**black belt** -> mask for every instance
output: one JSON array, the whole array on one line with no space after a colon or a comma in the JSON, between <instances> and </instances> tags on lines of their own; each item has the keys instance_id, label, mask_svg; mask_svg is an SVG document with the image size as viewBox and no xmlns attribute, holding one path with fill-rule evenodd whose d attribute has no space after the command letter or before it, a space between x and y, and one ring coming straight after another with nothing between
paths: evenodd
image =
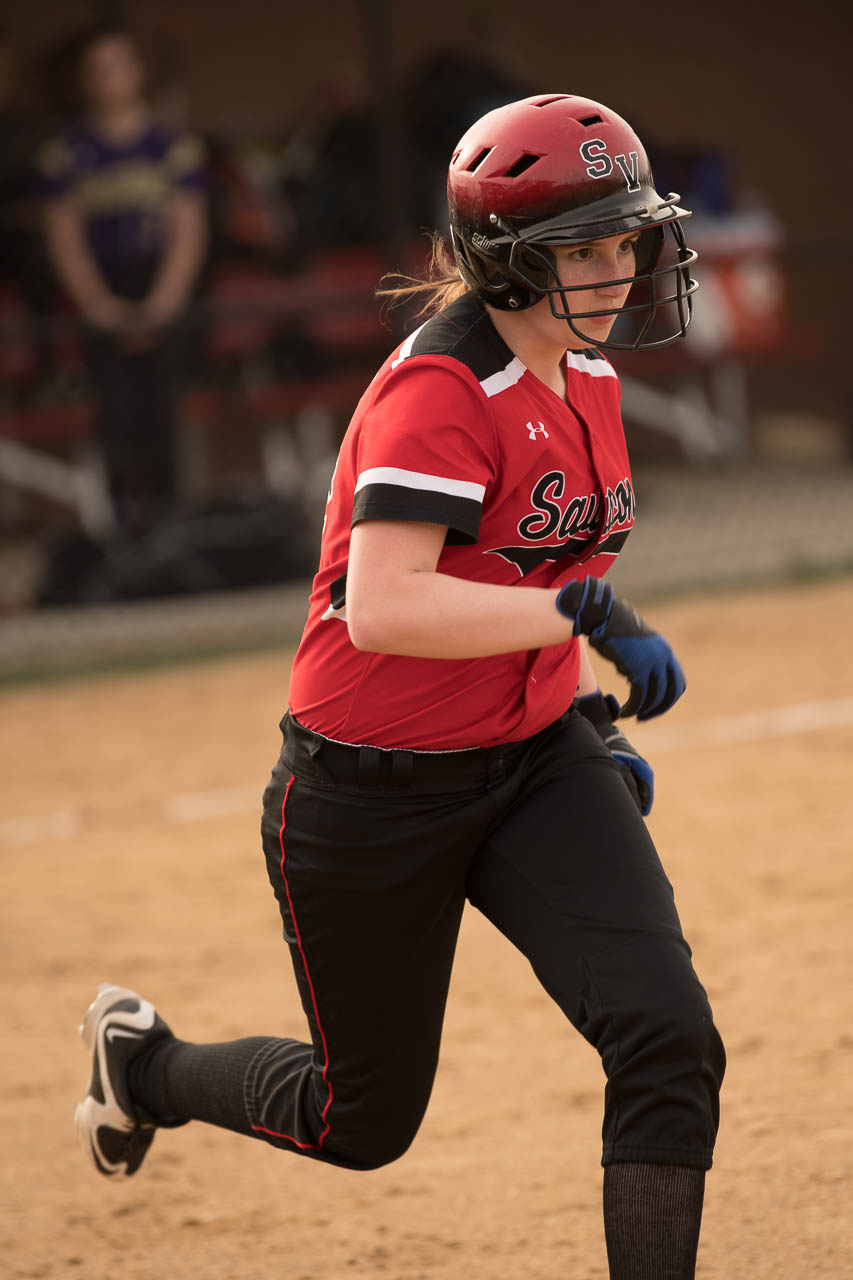
<instances>
[{"instance_id":1,"label":"black belt","mask_svg":"<svg viewBox=\"0 0 853 1280\"><path fill-rule=\"evenodd\" d=\"M288 712L280 724L284 738L282 758L296 775L323 785L350 783L360 786L391 787L434 786L449 790L462 790L500 780L552 725L526 739L490 747L445 751L419 751L342 743L325 737L307 728ZM562 723L572 712L568 712L553 724Z\"/></svg>"}]
</instances>

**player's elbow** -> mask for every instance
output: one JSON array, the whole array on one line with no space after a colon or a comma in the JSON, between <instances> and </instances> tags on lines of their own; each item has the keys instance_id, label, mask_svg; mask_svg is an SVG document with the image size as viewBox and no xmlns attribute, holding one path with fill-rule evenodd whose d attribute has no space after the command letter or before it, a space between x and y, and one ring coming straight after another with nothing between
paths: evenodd
<instances>
[{"instance_id":1,"label":"player's elbow","mask_svg":"<svg viewBox=\"0 0 853 1280\"><path fill-rule=\"evenodd\" d=\"M352 617L348 611L346 619L350 641L356 649L365 652L382 652L376 645L374 631L367 619L360 615Z\"/></svg>"},{"instance_id":2,"label":"player's elbow","mask_svg":"<svg viewBox=\"0 0 853 1280\"><path fill-rule=\"evenodd\" d=\"M411 619L407 618L405 609L399 604L388 603L380 597L374 597L350 599L348 594L346 609L346 617L350 640L357 649L365 652L403 656L411 654L416 637L412 632Z\"/></svg>"},{"instance_id":3,"label":"player's elbow","mask_svg":"<svg viewBox=\"0 0 853 1280\"><path fill-rule=\"evenodd\" d=\"M413 573L389 576L374 572L371 576L358 575L347 582L346 599L346 617L350 640L357 649L367 652L401 656L413 656L419 653L423 623L422 597L423 591L420 577Z\"/></svg>"},{"instance_id":4,"label":"player's elbow","mask_svg":"<svg viewBox=\"0 0 853 1280\"><path fill-rule=\"evenodd\" d=\"M392 633L393 629L380 610L370 607L365 601L355 602L348 599L346 617L349 637L353 645L360 651L378 653L394 653Z\"/></svg>"}]
</instances>

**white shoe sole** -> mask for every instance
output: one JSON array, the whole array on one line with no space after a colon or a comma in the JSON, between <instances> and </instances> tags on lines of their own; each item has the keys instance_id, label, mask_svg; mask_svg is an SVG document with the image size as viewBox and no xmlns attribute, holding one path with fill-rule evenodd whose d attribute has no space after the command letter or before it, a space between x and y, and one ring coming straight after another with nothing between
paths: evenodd
<instances>
[{"instance_id":1,"label":"white shoe sole","mask_svg":"<svg viewBox=\"0 0 853 1280\"><path fill-rule=\"evenodd\" d=\"M90 1081L86 1094L75 1110L75 1124L82 1146L98 1171L106 1176L130 1176L138 1167L138 1161L130 1171L127 1160L114 1160L109 1158L98 1139L98 1131L103 1128L119 1135L126 1134L129 1138L141 1128L135 1120L127 1114L116 1098L107 1067L107 1046L119 1037L136 1039L154 1026L157 1015L153 1005L131 990L105 983L99 987L98 995L87 1010L80 1028L80 1034L91 1055ZM138 1001L139 1008L133 1012L121 1010L112 1021L107 1010L124 999ZM96 1079L105 1100L101 1101L93 1093Z\"/></svg>"}]
</instances>

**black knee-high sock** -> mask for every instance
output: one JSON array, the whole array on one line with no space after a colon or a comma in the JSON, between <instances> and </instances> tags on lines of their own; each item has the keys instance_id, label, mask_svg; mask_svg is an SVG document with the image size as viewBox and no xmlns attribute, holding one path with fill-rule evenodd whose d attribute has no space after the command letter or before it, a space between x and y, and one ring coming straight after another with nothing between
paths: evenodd
<instances>
[{"instance_id":1,"label":"black knee-high sock","mask_svg":"<svg viewBox=\"0 0 853 1280\"><path fill-rule=\"evenodd\" d=\"M128 1066L127 1087L140 1118L169 1127L195 1119L249 1135L253 1133L247 1112L244 1085L250 1065L258 1053L272 1042L269 1037L251 1037L229 1042L197 1045L184 1042L169 1036L132 1058Z\"/></svg>"},{"instance_id":2,"label":"black knee-high sock","mask_svg":"<svg viewBox=\"0 0 853 1280\"><path fill-rule=\"evenodd\" d=\"M614 1163L605 1167L603 1196L605 1233L611 1280L694 1280L704 1192L705 1170L685 1166L636 1163Z\"/></svg>"}]
</instances>

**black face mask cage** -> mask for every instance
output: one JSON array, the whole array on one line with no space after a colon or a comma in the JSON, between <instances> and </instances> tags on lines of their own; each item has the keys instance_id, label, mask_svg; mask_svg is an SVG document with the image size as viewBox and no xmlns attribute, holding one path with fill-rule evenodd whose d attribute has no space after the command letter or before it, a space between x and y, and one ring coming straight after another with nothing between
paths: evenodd
<instances>
[{"instance_id":1,"label":"black face mask cage","mask_svg":"<svg viewBox=\"0 0 853 1280\"><path fill-rule=\"evenodd\" d=\"M664 234L656 251L647 256L643 269L627 277L579 285L565 285L560 282L553 254L533 242L515 238L510 250L508 268L510 277L542 296L547 296L553 317L565 321L574 334L584 342L614 350L648 350L668 345L685 335L692 320L693 305L692 298L699 284L691 278L689 268L698 258L697 252L688 248L679 222L671 221L660 226ZM568 294L626 284L646 286L647 298L639 303L582 312L572 311ZM646 313L633 340L595 339L576 326L575 321L591 318L631 316ZM647 337L661 308L675 306L677 319L674 331L662 337ZM667 229L674 242L676 260L663 266L659 265ZM661 292L661 283L674 275L674 292Z\"/></svg>"}]
</instances>

